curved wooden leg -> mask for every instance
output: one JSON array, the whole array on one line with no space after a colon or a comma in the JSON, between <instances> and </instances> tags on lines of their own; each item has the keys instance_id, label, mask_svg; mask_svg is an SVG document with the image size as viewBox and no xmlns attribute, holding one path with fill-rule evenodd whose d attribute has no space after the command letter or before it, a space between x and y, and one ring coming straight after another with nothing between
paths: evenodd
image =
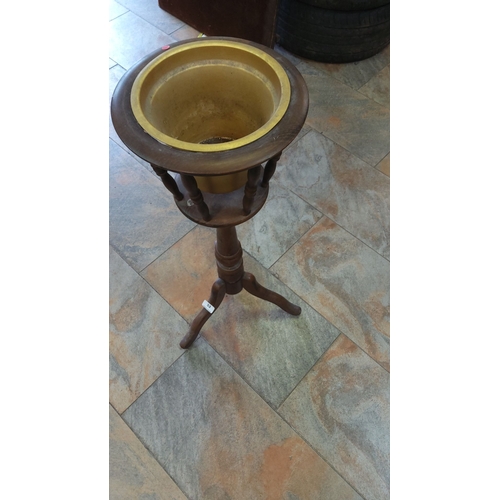
<instances>
[{"instance_id":1,"label":"curved wooden leg","mask_svg":"<svg viewBox=\"0 0 500 500\"><path fill-rule=\"evenodd\" d=\"M180 347L184 349L189 348L196 339L201 329L211 315L204 307L198 314L191 325L189 330L180 343ZM226 292L226 286L224 281L219 278L213 284L210 297L208 301L214 308L213 313L221 304Z\"/></svg>"},{"instance_id":2,"label":"curved wooden leg","mask_svg":"<svg viewBox=\"0 0 500 500\"><path fill-rule=\"evenodd\" d=\"M251 273L245 272L242 279L243 288L248 292L253 295L264 300L274 303L286 312L293 315L300 315L301 311L300 307L291 303L281 295L266 288L259 284L256 279Z\"/></svg>"}]
</instances>

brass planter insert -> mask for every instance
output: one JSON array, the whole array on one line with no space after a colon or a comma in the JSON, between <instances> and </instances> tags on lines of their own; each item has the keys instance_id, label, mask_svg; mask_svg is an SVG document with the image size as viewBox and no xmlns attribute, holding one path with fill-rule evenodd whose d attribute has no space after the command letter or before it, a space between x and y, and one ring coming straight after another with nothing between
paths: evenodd
<instances>
[{"instance_id":1,"label":"brass planter insert","mask_svg":"<svg viewBox=\"0 0 500 500\"><path fill-rule=\"evenodd\" d=\"M291 93L289 79L281 65L272 57L258 48L234 41L202 39L169 49L146 65L138 75L132 87L131 96L131 105L134 116L147 133L163 144L187 151L211 153L235 149L250 143L262 137L278 124L288 108ZM212 192L227 192L240 187L246 182L246 172L219 177L197 177L200 189Z\"/></svg>"}]
</instances>

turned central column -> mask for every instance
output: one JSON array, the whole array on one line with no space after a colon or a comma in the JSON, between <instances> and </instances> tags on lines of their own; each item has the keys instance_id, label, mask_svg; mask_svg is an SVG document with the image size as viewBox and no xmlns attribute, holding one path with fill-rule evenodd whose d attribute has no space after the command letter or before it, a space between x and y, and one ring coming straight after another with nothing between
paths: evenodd
<instances>
[{"instance_id":1,"label":"turned central column","mask_svg":"<svg viewBox=\"0 0 500 500\"><path fill-rule=\"evenodd\" d=\"M226 284L226 293L232 295L237 294L243 289L242 280L244 272L242 247L237 237L236 228L233 226L217 228L217 238L215 248L215 254L217 265L218 275Z\"/></svg>"}]
</instances>

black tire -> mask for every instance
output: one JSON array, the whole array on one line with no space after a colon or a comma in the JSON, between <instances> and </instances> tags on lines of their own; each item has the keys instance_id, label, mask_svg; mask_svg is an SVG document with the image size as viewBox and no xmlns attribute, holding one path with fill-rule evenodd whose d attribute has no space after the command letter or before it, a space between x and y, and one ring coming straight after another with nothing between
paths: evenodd
<instances>
[{"instance_id":1,"label":"black tire","mask_svg":"<svg viewBox=\"0 0 500 500\"><path fill-rule=\"evenodd\" d=\"M325 9L344 11L353 11L373 9L388 4L390 0L298 0L302 3Z\"/></svg>"},{"instance_id":2,"label":"black tire","mask_svg":"<svg viewBox=\"0 0 500 500\"><path fill-rule=\"evenodd\" d=\"M339 11L314 7L297 0L282 0L278 11L277 40L280 45L294 54L310 59L324 62L339 63L358 61L372 56L376 54L389 44L390 34L390 4L364 11Z\"/></svg>"}]
</instances>

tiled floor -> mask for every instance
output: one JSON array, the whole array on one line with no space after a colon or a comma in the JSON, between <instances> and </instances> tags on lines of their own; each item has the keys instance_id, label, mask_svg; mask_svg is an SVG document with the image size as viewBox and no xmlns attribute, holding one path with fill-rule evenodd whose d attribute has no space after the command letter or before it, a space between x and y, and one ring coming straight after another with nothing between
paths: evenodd
<instances>
[{"instance_id":1,"label":"tiled floor","mask_svg":"<svg viewBox=\"0 0 500 500\"><path fill-rule=\"evenodd\" d=\"M297 318L244 292L226 298L189 351L182 350L178 344L217 276L213 256L214 230L199 226L184 218L150 166L127 149L110 126L110 498L118 500L136 499L285 500L389 499L389 47L369 60L351 64L323 64L299 58L275 47L298 67L308 84L311 104L307 121L298 139L284 151L271 185L269 198L261 213L237 229L244 251L245 267L263 284L302 306L302 314ZM197 36L197 32L160 9L155 0L110 0L110 96L121 76L139 59L163 44Z\"/></svg>"}]
</instances>

